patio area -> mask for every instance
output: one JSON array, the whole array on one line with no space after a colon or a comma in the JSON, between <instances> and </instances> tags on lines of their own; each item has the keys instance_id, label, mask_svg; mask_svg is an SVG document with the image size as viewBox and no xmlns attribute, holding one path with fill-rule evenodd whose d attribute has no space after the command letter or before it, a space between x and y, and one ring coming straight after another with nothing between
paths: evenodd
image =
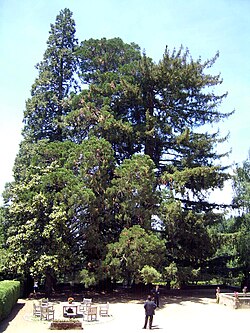
<instances>
[{"instance_id":1,"label":"patio area","mask_svg":"<svg viewBox=\"0 0 250 333\"><path fill-rule=\"evenodd\" d=\"M223 331L230 333L240 332L243 333L249 333L249 309L239 309L235 310L230 307L217 304L214 298L201 297L195 296L184 296L180 294L176 297L167 296L161 299L161 307L156 312L153 323L153 329L158 329L169 332L171 331L176 332L200 333L201 329L203 333L207 333ZM83 317L78 319L82 321L83 329L88 332L108 331L110 333L123 333L128 332L133 333L142 332L142 328L144 321L143 299L122 299L118 297L110 301L110 317L98 317L97 320L89 321L83 321ZM49 330L50 321L45 320L41 320L37 317L33 317L33 300L24 300L20 299L10 317L0 324L0 332L9 333L35 333L58 332ZM55 318L64 318L63 313L62 302L58 301L54 301ZM105 303L106 299L103 303L96 300L97 304ZM84 332L81 330L74 330L74 332Z\"/></svg>"},{"instance_id":2,"label":"patio area","mask_svg":"<svg viewBox=\"0 0 250 333\"><path fill-rule=\"evenodd\" d=\"M32 308L29 313L25 313L25 319L29 321L36 321L49 322L53 320L61 320L69 319L73 318L82 321L83 325L95 324L109 321L113 319L113 317L111 313L112 309L110 306L109 302L103 303L95 303L90 299L83 298L82 302L76 301L69 302L61 301L49 301L48 299L32 300Z\"/></svg>"}]
</instances>

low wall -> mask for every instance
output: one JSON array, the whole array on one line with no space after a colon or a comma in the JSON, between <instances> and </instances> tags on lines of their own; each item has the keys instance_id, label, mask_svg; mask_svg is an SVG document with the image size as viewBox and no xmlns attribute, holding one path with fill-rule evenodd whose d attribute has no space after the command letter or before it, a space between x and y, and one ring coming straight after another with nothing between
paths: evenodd
<instances>
[{"instance_id":1,"label":"low wall","mask_svg":"<svg viewBox=\"0 0 250 333\"><path fill-rule=\"evenodd\" d=\"M230 306L236 309L239 308L250 308L250 294L246 293L247 294L241 293L236 293L238 294L232 293L220 293L219 298L219 304Z\"/></svg>"}]
</instances>

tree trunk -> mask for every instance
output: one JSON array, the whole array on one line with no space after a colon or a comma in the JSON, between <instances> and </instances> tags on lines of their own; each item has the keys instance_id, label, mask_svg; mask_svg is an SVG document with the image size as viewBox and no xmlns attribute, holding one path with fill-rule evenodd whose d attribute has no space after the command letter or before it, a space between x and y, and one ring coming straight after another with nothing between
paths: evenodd
<instances>
[{"instance_id":1,"label":"tree trunk","mask_svg":"<svg viewBox=\"0 0 250 333\"><path fill-rule=\"evenodd\" d=\"M54 288L55 279L54 279L53 275L49 272L46 273L45 282L45 296L47 297L51 296L52 292Z\"/></svg>"}]
</instances>

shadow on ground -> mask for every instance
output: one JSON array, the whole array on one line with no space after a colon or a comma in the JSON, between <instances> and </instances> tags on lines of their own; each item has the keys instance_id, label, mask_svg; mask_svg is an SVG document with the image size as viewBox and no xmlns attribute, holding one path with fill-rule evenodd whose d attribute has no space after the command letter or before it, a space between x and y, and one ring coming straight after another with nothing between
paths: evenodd
<instances>
[{"instance_id":1,"label":"shadow on ground","mask_svg":"<svg viewBox=\"0 0 250 333\"><path fill-rule=\"evenodd\" d=\"M24 307L25 303L19 303L15 305L12 310L10 314L7 318L0 322L0 332L4 332L7 328L8 327L10 322L17 316L20 310Z\"/></svg>"},{"instance_id":2,"label":"shadow on ground","mask_svg":"<svg viewBox=\"0 0 250 333\"><path fill-rule=\"evenodd\" d=\"M83 297L88 298L92 298L93 303L98 303L100 304L108 302L113 303L127 303L131 302L134 303L143 304L147 297L148 293L144 290L134 289L136 290L126 289L118 289L111 292L105 292L85 291L81 293L74 293L67 291L53 294L50 300L56 303L59 302L65 302L69 296L73 297L76 301L81 302L83 299ZM196 289L194 290L172 289L170 290L161 290L160 301L162 308L164 305L176 303L180 305L188 301L206 305L209 303L204 302L204 298L211 300L215 300L215 289ZM222 290L223 293L229 290Z\"/></svg>"}]
</instances>

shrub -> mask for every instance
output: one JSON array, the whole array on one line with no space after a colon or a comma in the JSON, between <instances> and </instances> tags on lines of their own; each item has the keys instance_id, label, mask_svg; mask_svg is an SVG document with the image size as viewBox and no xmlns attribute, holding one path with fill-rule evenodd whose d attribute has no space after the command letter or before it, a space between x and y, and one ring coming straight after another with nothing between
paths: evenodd
<instances>
[{"instance_id":1,"label":"shrub","mask_svg":"<svg viewBox=\"0 0 250 333\"><path fill-rule=\"evenodd\" d=\"M146 265L140 270L140 272L144 283L146 283L146 284L159 282L162 278L161 274L153 267Z\"/></svg>"},{"instance_id":2,"label":"shrub","mask_svg":"<svg viewBox=\"0 0 250 333\"><path fill-rule=\"evenodd\" d=\"M0 284L0 321L1 321L9 315L13 307L16 303L20 295L20 282L18 281L1 281Z\"/></svg>"}]
</instances>

